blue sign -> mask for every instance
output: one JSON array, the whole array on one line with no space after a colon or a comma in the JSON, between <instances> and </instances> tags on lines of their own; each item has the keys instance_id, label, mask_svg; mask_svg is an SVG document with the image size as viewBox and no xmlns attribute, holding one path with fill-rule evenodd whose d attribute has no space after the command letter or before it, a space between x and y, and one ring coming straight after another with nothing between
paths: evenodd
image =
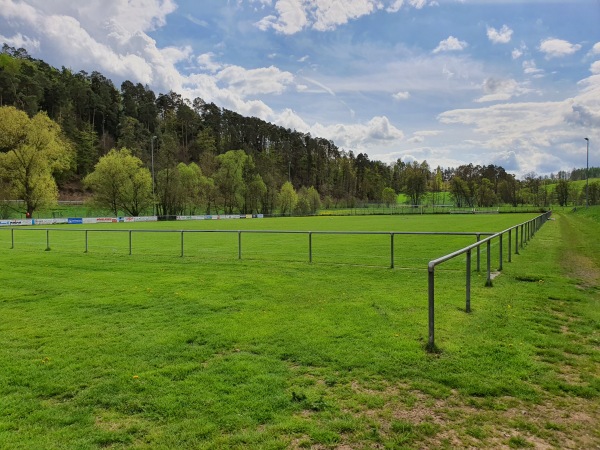
<instances>
[{"instance_id":1,"label":"blue sign","mask_svg":"<svg viewBox=\"0 0 600 450\"><path fill-rule=\"evenodd\" d=\"M68 218L68 224L83 224L83 219L81 218Z\"/></svg>"}]
</instances>

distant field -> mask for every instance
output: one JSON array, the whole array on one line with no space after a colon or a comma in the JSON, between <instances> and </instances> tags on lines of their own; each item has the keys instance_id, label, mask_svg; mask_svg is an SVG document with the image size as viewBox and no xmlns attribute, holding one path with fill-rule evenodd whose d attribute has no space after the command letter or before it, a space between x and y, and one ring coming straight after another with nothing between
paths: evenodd
<instances>
[{"instance_id":1,"label":"distant field","mask_svg":"<svg viewBox=\"0 0 600 450\"><path fill-rule=\"evenodd\" d=\"M426 261L473 240L469 238L395 237L399 269L389 270L389 236L314 236L315 264L307 264L306 236L276 235L265 242L262 235L243 235L243 260L238 260L237 235L207 234L186 238L186 257L179 257L180 235L133 233L133 255L127 254L128 232L91 233L89 253L83 254L82 232L65 231L92 227L71 225L50 233L50 251L45 251L45 231L15 230L15 249L10 249L10 230L0 229L1 282L0 297L0 448L207 448L524 448L543 444L550 448L592 448L600 444L597 423L600 389L600 322L597 284L564 273L561 264L577 248L597 272L598 243L582 245L584 236L597 236L600 225L590 219L562 215L547 223L488 289L483 286L485 277L474 274L471 315L464 312L464 264L458 262L437 272L436 339L441 353L429 354L424 350L427 337ZM136 224L135 229L218 229L398 231L499 231L534 215L370 217L276 219ZM131 224L93 226L105 230L128 230Z\"/></svg>"}]
</instances>

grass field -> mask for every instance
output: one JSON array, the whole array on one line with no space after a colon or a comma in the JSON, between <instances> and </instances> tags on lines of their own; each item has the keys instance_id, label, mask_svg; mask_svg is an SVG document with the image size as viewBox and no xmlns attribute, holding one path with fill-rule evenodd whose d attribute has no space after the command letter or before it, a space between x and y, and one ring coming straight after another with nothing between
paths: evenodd
<instances>
[{"instance_id":1,"label":"grass field","mask_svg":"<svg viewBox=\"0 0 600 450\"><path fill-rule=\"evenodd\" d=\"M390 265L391 246L389 232L394 231L414 232L427 231L496 232L534 217L531 213L516 215L484 215L470 220L460 215L439 217L427 215L421 216L382 216L285 218L250 220L217 220L126 224L72 225L52 226L48 236L45 227L26 227L16 228L12 237L8 229L0 229L0 245L11 246L13 238L15 249L45 250L48 246L54 251L62 253L79 253L86 250L85 230L95 230L88 233L88 253L129 255L129 230L133 229L131 251L135 255L174 257L181 255L181 230L186 230L184 241L184 256L208 261L221 260L228 262L239 258L239 241L238 230L271 231L300 231L383 232L387 234L380 235L332 235L316 234L312 236L312 263L370 265L386 267ZM307 233L295 234L242 233L242 259L247 260L305 262L309 261L309 237ZM403 235L394 237L394 262L397 267L425 269L429 260L475 242L476 236L417 236ZM216 233L194 233L208 230L232 231ZM457 261L453 264L460 267Z\"/></svg>"},{"instance_id":2,"label":"grass field","mask_svg":"<svg viewBox=\"0 0 600 450\"><path fill-rule=\"evenodd\" d=\"M179 234L134 233L133 255L128 255L127 233L90 233L90 251L84 254L81 233L51 231L51 251L45 251L46 233L17 230L14 250L10 248L10 232L0 229L1 284L0 297L0 448L504 448L593 448L600 445L600 403L599 214L592 208L550 220L494 282L494 288L484 288L485 276L474 274L471 315L464 312L464 265L459 261L436 272L436 341L441 353L429 354L424 349L427 336L426 261L474 241L469 237L396 237L397 270L389 267L389 236L314 236L315 264L307 264L306 236L295 242L295 235L244 236L244 258L237 260L237 234L204 234L198 243L186 235L186 257L179 257ZM442 216L318 218L136 224L139 229L207 227L231 229L406 231L418 230L497 231L524 220L526 216L498 215L490 216ZM129 223L93 227L126 230Z\"/></svg>"}]
</instances>

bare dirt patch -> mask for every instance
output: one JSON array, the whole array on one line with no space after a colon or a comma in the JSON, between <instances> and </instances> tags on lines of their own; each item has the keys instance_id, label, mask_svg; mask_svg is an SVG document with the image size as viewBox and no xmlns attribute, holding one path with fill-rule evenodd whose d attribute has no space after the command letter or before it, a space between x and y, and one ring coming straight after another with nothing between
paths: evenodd
<instances>
[{"instance_id":1,"label":"bare dirt patch","mask_svg":"<svg viewBox=\"0 0 600 450\"><path fill-rule=\"evenodd\" d=\"M385 395L386 403L380 408L365 408L360 411L352 411L356 415L377 422L381 435L388 439L394 439L394 421L411 424L416 428L425 424L434 424L435 432L429 436L415 436L414 448L449 448L506 449L522 446L538 449L589 449L600 448L600 405L597 401L571 397L554 398L550 396L542 403L532 404L510 397L487 399L474 399L462 396L454 390L448 398L438 399L417 390L409 390L404 387L398 388L391 386L383 391L375 391L353 384L353 390L364 395L371 392L375 395ZM416 400L406 403L405 396L411 396ZM343 449L348 447L345 443L335 448Z\"/></svg>"}]
</instances>

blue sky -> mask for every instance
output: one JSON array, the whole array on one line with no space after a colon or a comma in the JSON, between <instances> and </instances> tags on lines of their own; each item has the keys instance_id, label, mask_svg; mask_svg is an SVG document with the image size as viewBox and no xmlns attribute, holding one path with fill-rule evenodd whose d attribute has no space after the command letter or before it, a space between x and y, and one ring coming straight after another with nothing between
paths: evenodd
<instances>
[{"instance_id":1,"label":"blue sky","mask_svg":"<svg viewBox=\"0 0 600 450\"><path fill-rule=\"evenodd\" d=\"M543 1L481 0L117 0L74 2L70 0L0 0L0 40L16 47L25 46L31 55L56 66L88 71L97 70L113 80L117 88L124 79L147 84L157 93L173 90L190 99L198 97L234 111L333 140L340 148L368 154L370 158L390 163L398 159L428 161L431 166L455 167L461 164L498 164L519 176L532 172L543 175L585 166L586 136L590 138L590 165L600 166L600 0Z\"/></svg>"}]
</instances>

